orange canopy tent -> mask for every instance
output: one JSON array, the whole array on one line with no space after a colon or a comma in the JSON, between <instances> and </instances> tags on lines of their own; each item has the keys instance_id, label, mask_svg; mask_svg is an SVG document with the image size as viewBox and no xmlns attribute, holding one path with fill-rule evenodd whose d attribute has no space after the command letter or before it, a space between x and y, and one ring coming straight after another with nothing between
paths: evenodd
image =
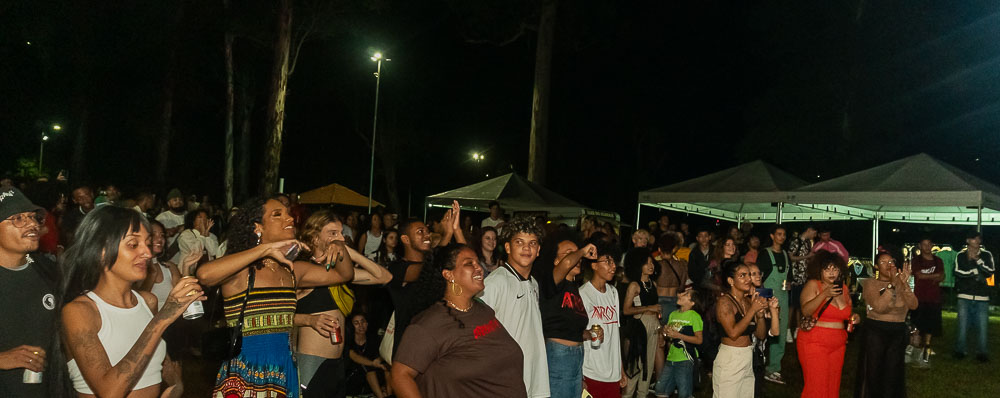
<instances>
[{"instance_id":1,"label":"orange canopy tent","mask_svg":"<svg viewBox=\"0 0 1000 398\"><path fill-rule=\"evenodd\" d=\"M299 202L303 204L336 204L363 207L368 207L368 197L339 184L334 183L299 194ZM379 202L372 200L372 207L385 206Z\"/></svg>"}]
</instances>

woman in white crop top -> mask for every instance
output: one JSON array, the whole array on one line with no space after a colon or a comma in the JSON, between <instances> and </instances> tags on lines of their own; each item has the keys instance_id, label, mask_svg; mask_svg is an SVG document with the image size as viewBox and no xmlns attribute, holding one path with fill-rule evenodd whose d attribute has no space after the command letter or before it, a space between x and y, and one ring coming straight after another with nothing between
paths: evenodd
<instances>
[{"instance_id":1,"label":"woman in white crop top","mask_svg":"<svg viewBox=\"0 0 1000 398\"><path fill-rule=\"evenodd\" d=\"M144 280L150 263L150 225L142 215L133 210L104 205L89 213L78 227L76 243L65 252L64 267L69 270L65 292L67 301L62 310L63 330L68 350L70 376L79 397L160 397L161 367L165 357L165 346L161 339L163 331L195 300L202 300L203 292L195 279L183 279L171 289L166 303L157 311L157 299L152 293L132 291L133 283ZM179 395L180 391L175 389L170 395Z\"/></svg>"}]
</instances>

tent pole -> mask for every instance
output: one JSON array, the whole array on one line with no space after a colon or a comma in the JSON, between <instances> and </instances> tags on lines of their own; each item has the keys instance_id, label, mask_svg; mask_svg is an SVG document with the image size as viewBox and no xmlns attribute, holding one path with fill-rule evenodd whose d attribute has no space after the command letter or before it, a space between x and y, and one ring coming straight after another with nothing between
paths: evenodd
<instances>
[{"instance_id":1,"label":"tent pole","mask_svg":"<svg viewBox=\"0 0 1000 398\"><path fill-rule=\"evenodd\" d=\"M776 220L776 224L781 224L782 220L782 214L783 202L777 202Z\"/></svg>"},{"instance_id":2,"label":"tent pole","mask_svg":"<svg viewBox=\"0 0 1000 398\"><path fill-rule=\"evenodd\" d=\"M739 212L737 214L737 222L736 220L737 228L740 229L741 229L742 225L742 214L743 213Z\"/></svg>"},{"instance_id":3,"label":"tent pole","mask_svg":"<svg viewBox=\"0 0 1000 398\"><path fill-rule=\"evenodd\" d=\"M426 222L427 218L428 204L425 198L423 209L423 222L427 223Z\"/></svg>"},{"instance_id":4,"label":"tent pole","mask_svg":"<svg viewBox=\"0 0 1000 398\"><path fill-rule=\"evenodd\" d=\"M640 202L637 206L637 211L635 225L635 230L637 230L641 227L640 224L641 216L640 218L641 213L642 203Z\"/></svg>"},{"instance_id":5,"label":"tent pole","mask_svg":"<svg viewBox=\"0 0 1000 398\"><path fill-rule=\"evenodd\" d=\"M982 232L982 207L981 205L977 207L977 232Z\"/></svg>"},{"instance_id":6,"label":"tent pole","mask_svg":"<svg viewBox=\"0 0 1000 398\"><path fill-rule=\"evenodd\" d=\"M878 228L879 226L879 222L877 212L873 220L873 236L871 253L872 257L873 264L875 260L878 244L879 232Z\"/></svg>"}]
</instances>

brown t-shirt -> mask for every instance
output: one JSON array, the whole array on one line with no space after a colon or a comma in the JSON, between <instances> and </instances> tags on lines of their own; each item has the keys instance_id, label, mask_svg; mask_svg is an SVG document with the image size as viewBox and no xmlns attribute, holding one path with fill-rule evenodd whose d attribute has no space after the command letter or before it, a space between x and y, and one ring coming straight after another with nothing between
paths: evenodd
<instances>
[{"instance_id":1,"label":"brown t-shirt","mask_svg":"<svg viewBox=\"0 0 1000 398\"><path fill-rule=\"evenodd\" d=\"M494 311L484 304L475 301L472 309L465 313L446 307L440 303L435 304L415 317L404 333L396 354L395 362L407 365L419 373L416 381L424 397L526 397L526 390L523 379L523 355L520 347L496 318ZM461 329L456 318L465 324Z\"/></svg>"}]
</instances>

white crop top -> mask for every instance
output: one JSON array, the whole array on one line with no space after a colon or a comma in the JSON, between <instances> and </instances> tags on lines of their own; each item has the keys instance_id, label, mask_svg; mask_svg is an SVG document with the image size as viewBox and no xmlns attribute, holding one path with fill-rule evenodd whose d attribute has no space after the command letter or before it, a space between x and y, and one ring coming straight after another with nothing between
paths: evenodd
<instances>
[{"instance_id":1,"label":"white crop top","mask_svg":"<svg viewBox=\"0 0 1000 398\"><path fill-rule=\"evenodd\" d=\"M162 275L162 282L154 283L151 288L150 292L156 296L157 300L158 310L162 308L166 301L173 286L171 270L154 258L151 263L159 267Z\"/></svg>"},{"instance_id":2,"label":"white crop top","mask_svg":"<svg viewBox=\"0 0 1000 398\"><path fill-rule=\"evenodd\" d=\"M120 308L108 304L93 292L86 293L87 297L94 301L99 311L101 322L101 327L98 333L99 339L109 358L111 365L115 366L131 349L153 316L144 299L137 292L132 291L138 302L136 306L129 308ZM161 339L142 376L134 387L133 391L159 384L161 380L162 363L165 357L166 351L165 342ZM74 358L68 364L70 377L74 388L77 392L87 394L94 394L92 390L83 377Z\"/></svg>"}]
</instances>

